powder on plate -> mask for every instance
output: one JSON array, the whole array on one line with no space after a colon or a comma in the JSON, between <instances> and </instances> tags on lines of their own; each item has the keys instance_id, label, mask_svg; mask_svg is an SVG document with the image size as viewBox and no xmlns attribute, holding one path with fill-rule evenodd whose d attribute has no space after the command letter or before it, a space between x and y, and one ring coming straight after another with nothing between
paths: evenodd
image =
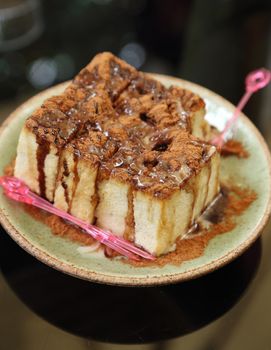
<instances>
[{"instance_id":1,"label":"powder on plate","mask_svg":"<svg viewBox=\"0 0 271 350\"><path fill-rule=\"evenodd\" d=\"M224 143L220 151L222 156L229 156L233 155L238 157L239 158L248 158L249 156L249 155L248 151L244 148L243 144L239 141L231 139Z\"/></svg>"},{"instance_id":2,"label":"powder on plate","mask_svg":"<svg viewBox=\"0 0 271 350\"><path fill-rule=\"evenodd\" d=\"M154 262L145 260L137 261L126 261L135 266L163 266L170 263L170 264L179 265L183 262L189 260L194 259L202 255L209 241L217 235L231 231L236 225L236 216L241 215L257 197L255 192L247 188L241 188L237 186L231 186L227 195L227 200L223 209L223 215L221 215L221 221L216 224L211 224L209 229L201 229L199 234L195 235L194 238L191 234L190 238L177 240L176 245L176 250L158 258Z\"/></svg>"},{"instance_id":3,"label":"powder on plate","mask_svg":"<svg viewBox=\"0 0 271 350\"><path fill-rule=\"evenodd\" d=\"M123 262L131 264L138 267L151 266L163 266L167 264L179 265L183 262L189 260L194 259L202 255L209 241L217 235L231 231L236 225L235 217L242 214L257 197L255 192L247 188L241 188L237 186L232 186L228 192L224 208L220 208L223 212L221 216L221 221L217 223L211 224L209 229L204 228L200 229L199 233L195 235L191 234L189 238L176 240L176 250L160 257L154 261L150 261L143 259L139 261L135 261L123 259ZM36 219L48 225L51 229L53 234L66 238L84 245L90 245L94 243L94 239L75 226L67 223L62 219L54 215L45 213L37 208L25 205L25 209ZM108 259L119 255L117 252L113 251L109 248L105 246L105 254Z\"/></svg>"},{"instance_id":4,"label":"powder on plate","mask_svg":"<svg viewBox=\"0 0 271 350\"><path fill-rule=\"evenodd\" d=\"M138 267L149 266L162 266L169 264L179 265L185 261L197 258L203 254L206 247L211 239L217 235L231 231L236 226L236 217L244 212L257 197L255 192L247 188L243 188L236 186L232 186L223 192L227 199L224 203L223 208L219 208L223 213L219 217L218 223L212 223L208 229L204 228L196 235L191 234L189 238L176 240L176 250L160 257L154 261L150 261L143 259L139 261L135 261L123 259L123 262L131 264ZM23 204L27 212L36 219L48 225L51 229L53 234L66 238L84 245L89 245L94 244L95 240L77 227L52 214L49 214L35 207ZM109 258L114 257L119 254L106 246L105 255ZM13 176L14 163L12 163L5 168L5 175ZM213 210L216 211L219 209L214 207Z\"/></svg>"}]
</instances>

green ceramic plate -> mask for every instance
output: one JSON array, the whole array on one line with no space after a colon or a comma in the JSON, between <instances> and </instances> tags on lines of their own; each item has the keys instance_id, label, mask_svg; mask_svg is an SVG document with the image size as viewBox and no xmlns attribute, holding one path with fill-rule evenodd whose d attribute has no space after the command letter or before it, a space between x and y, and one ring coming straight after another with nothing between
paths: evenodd
<instances>
[{"instance_id":1,"label":"green ceramic plate","mask_svg":"<svg viewBox=\"0 0 271 350\"><path fill-rule=\"evenodd\" d=\"M81 256L77 250L78 244L52 235L49 228L31 217L23 210L21 204L13 202L0 193L0 217L2 225L14 240L24 249L43 262L63 272L80 278L103 283L125 285L153 285L171 283L191 279L216 269L230 261L239 255L253 243L260 234L270 214L271 208L271 163L269 151L262 137L255 127L243 114L238 123L237 139L241 139L251 156L247 159L241 160L234 157L223 159L222 170L224 176L231 176L237 183L241 183L257 192L258 197L239 219L237 226L231 231L213 238L209 243L203 255L197 258L183 263L179 266L167 265L163 267L134 267L119 261L112 261L106 258L100 253L94 253L89 256ZM65 88L66 83L47 90L33 97L17 109L5 122L0 131L0 173L4 173L2 168L14 158L19 134L24 121L29 114L40 105L42 101L52 95L58 94ZM219 126L223 125L232 112L234 107L223 98L204 88L186 81L159 75L154 75L166 85L175 84L189 89L199 94L205 99L207 106L207 118Z\"/></svg>"}]
</instances>

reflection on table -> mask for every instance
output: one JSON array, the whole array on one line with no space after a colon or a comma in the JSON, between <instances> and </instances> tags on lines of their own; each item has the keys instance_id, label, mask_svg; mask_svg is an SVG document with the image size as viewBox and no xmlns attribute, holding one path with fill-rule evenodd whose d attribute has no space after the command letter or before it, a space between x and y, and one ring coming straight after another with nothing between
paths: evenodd
<instances>
[{"instance_id":1,"label":"reflection on table","mask_svg":"<svg viewBox=\"0 0 271 350\"><path fill-rule=\"evenodd\" d=\"M101 285L77 279L63 274L48 267L26 253L19 247L5 234L0 234L0 265L5 278L18 297L31 309L40 316L56 326L69 332L85 338L106 342L129 344L151 342L168 339L190 333L208 324L225 313L235 304L246 289L257 271L261 258L262 247L260 239L243 255L228 265L217 271L192 281L173 285L144 288L135 288Z\"/></svg>"}]
</instances>

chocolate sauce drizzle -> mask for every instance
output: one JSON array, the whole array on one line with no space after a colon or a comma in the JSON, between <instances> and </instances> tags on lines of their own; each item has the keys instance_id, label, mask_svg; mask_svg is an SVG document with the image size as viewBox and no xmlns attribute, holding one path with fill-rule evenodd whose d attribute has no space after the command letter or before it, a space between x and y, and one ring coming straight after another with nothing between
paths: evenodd
<instances>
[{"instance_id":1,"label":"chocolate sauce drizzle","mask_svg":"<svg viewBox=\"0 0 271 350\"><path fill-rule=\"evenodd\" d=\"M78 168L78 158L75 153L73 156L74 166L74 170L73 172L74 176L73 181L72 192L71 199L68 204L68 212L72 211L71 210L73 198L74 198L78 183L79 183L79 179Z\"/></svg>"},{"instance_id":2,"label":"chocolate sauce drizzle","mask_svg":"<svg viewBox=\"0 0 271 350\"><path fill-rule=\"evenodd\" d=\"M44 166L45 157L49 152L49 144L45 140L49 131L55 139L55 145L59 152L73 140L80 139L81 133L90 130L96 130L103 133L108 139L116 141L116 149L109 159L103 156L103 147L99 150L98 155L102 170L106 174L117 176L122 179L131 181L134 188L150 190L157 197L167 195L160 190L168 186L167 192L177 188L193 173L180 175L175 173L181 169L182 157L190 156L191 162L184 165L188 168L202 167L203 162L208 162L208 148L202 143L198 141L195 147L188 142L187 147L182 143L188 140L180 135L177 145L176 134L180 129L184 132L190 121L180 101L182 97L185 105L192 107L197 101L200 105L200 100L194 101L189 100L190 96L185 90L174 88L165 88L162 84L135 70L121 66L118 62L111 58L109 62L109 76L104 78L97 65L92 68L92 72L87 69L82 70L72 83L72 96L76 96L78 88L83 97L68 109L72 97L67 96L67 109L65 105L65 94L64 92L61 110L56 116L52 116L53 124L50 132L50 108L47 112L45 107L45 121L42 114L38 124L43 128L44 137L39 144L37 155L41 195L46 196ZM104 95L99 96L99 83L103 93L107 91L111 99L112 116L108 111L104 112L103 106L98 106L95 99L93 111L89 105L94 97L103 101ZM67 202L70 209L72 200L69 195L67 186L62 182ZM196 147L203 148L205 155L203 160L200 153L195 158ZM185 156L175 155L176 149L181 148ZM71 194L72 195L76 189L78 181L75 174L75 182ZM127 147L133 152L133 156L126 156ZM82 156L79 149L74 148L74 154ZM62 97L52 101L52 104L60 103ZM131 104L132 100L137 102L136 107ZM111 95L112 89L114 90L114 96ZM178 158L179 164L175 165ZM185 153L189 149L190 154ZM144 101L146 96L148 101Z\"/></svg>"},{"instance_id":3,"label":"chocolate sauce drizzle","mask_svg":"<svg viewBox=\"0 0 271 350\"><path fill-rule=\"evenodd\" d=\"M50 147L49 143L45 140L37 138L38 147L37 150L36 154L38 173L38 179L39 183L40 195L41 197L46 198L46 183L45 170L44 172L45 166L45 161L46 157L49 153Z\"/></svg>"}]
</instances>

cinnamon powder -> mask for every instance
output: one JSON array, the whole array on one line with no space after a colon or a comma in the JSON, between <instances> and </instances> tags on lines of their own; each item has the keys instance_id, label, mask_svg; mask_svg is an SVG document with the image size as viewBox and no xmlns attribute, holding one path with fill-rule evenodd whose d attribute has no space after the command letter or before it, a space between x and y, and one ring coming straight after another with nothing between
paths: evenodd
<instances>
[{"instance_id":1,"label":"cinnamon powder","mask_svg":"<svg viewBox=\"0 0 271 350\"><path fill-rule=\"evenodd\" d=\"M83 245L92 245L96 240L78 228L78 227L66 222L59 217L53 214L46 213L46 212L35 207L24 204L24 209L34 218L50 227L51 231L54 235L66 238L72 241L77 242Z\"/></svg>"},{"instance_id":2,"label":"cinnamon powder","mask_svg":"<svg viewBox=\"0 0 271 350\"><path fill-rule=\"evenodd\" d=\"M4 167L4 175L9 176L13 176L14 174L15 163L15 159L14 158L11 162Z\"/></svg>"},{"instance_id":3,"label":"cinnamon powder","mask_svg":"<svg viewBox=\"0 0 271 350\"><path fill-rule=\"evenodd\" d=\"M249 157L249 153L248 152L244 147L242 143L236 140L231 139L224 143L221 149L221 155L224 156L229 156L233 155L238 157L239 158L247 158Z\"/></svg>"}]
</instances>

